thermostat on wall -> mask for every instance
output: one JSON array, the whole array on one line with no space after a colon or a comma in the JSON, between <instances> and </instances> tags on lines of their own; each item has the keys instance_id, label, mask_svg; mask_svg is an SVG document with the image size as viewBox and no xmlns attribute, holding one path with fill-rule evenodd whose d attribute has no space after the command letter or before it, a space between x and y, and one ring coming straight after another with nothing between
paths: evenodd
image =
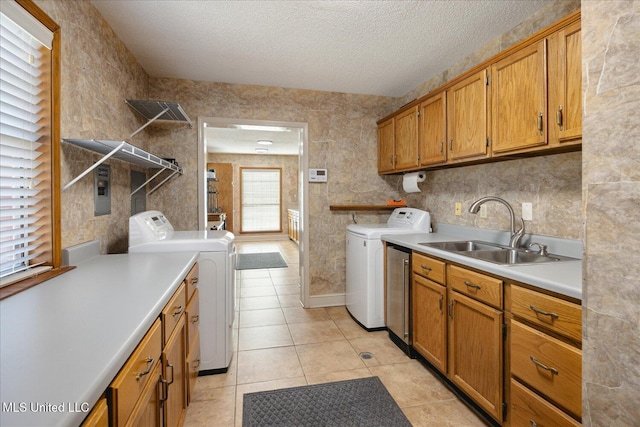
<instances>
[{"instance_id":1,"label":"thermostat on wall","mask_svg":"<svg viewBox=\"0 0 640 427\"><path fill-rule=\"evenodd\" d=\"M311 169L310 167L309 172L309 182L327 182L327 169Z\"/></svg>"}]
</instances>

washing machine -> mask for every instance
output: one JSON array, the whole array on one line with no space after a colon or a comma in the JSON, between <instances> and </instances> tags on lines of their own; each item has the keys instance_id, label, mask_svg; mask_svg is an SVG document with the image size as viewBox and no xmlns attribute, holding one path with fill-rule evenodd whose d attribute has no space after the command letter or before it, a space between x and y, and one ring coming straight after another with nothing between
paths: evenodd
<instances>
[{"instance_id":1,"label":"washing machine","mask_svg":"<svg viewBox=\"0 0 640 427\"><path fill-rule=\"evenodd\" d=\"M384 314L384 246L380 236L388 234L427 233L431 231L430 222L430 215L428 211L412 208L395 208L386 223L372 224L351 224L347 226L346 239L346 307L351 316L363 327L368 331L385 329Z\"/></svg>"},{"instance_id":2,"label":"washing machine","mask_svg":"<svg viewBox=\"0 0 640 427\"><path fill-rule=\"evenodd\" d=\"M235 275L236 253L233 233L223 230L175 231L172 225L162 212L153 210L141 212L130 217L129 222L129 253L148 253L198 251L199 278L198 285L200 301L200 342L201 350L200 375L222 373L227 371L233 354L232 339L235 299Z\"/></svg>"}]
</instances>

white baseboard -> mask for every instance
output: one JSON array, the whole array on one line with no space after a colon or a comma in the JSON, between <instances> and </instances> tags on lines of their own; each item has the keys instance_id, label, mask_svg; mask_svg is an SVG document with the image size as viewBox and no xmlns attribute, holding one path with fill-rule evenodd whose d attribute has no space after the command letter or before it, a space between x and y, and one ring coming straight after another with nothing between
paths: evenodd
<instances>
[{"instance_id":1,"label":"white baseboard","mask_svg":"<svg viewBox=\"0 0 640 427\"><path fill-rule=\"evenodd\" d=\"M343 292L342 294L330 294L326 295L310 296L309 299L310 304L308 308L332 307L333 306L344 306L346 302L346 296Z\"/></svg>"}]
</instances>

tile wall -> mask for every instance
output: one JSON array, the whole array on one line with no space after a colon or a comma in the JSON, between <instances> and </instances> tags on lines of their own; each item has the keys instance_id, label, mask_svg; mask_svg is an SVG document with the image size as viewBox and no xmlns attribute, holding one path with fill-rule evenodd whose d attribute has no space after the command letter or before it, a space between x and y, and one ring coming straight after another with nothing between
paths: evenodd
<instances>
[{"instance_id":1,"label":"tile wall","mask_svg":"<svg viewBox=\"0 0 640 427\"><path fill-rule=\"evenodd\" d=\"M46 12L61 28L61 138L122 140L126 138L144 122L124 102L125 98L142 99L147 98L148 76L89 1L67 1L35 0L36 4ZM62 193L62 248L90 240L99 239L102 253L124 253L128 246L128 218L130 214L130 165L122 161L110 160L112 183L111 215L94 216L93 191L93 172L87 175ZM102 157L63 142L61 150L61 185L64 186ZM131 142L144 148L147 136L141 132Z\"/></svg>"},{"instance_id":2,"label":"tile wall","mask_svg":"<svg viewBox=\"0 0 640 427\"><path fill-rule=\"evenodd\" d=\"M583 425L588 426L637 426L640 419L640 303L640 272L638 251L640 239L640 78L640 1L589 1L582 4L583 88L585 102L583 116L583 197L585 246L583 312Z\"/></svg>"}]
</instances>

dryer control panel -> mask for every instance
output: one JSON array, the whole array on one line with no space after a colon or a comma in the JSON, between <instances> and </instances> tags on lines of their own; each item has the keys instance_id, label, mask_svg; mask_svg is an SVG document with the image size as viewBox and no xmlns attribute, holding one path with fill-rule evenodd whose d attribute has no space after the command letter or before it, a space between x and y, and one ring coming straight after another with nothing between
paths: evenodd
<instances>
[{"instance_id":1,"label":"dryer control panel","mask_svg":"<svg viewBox=\"0 0 640 427\"><path fill-rule=\"evenodd\" d=\"M129 222L129 247L133 246L169 238L173 235L174 229L169 220L165 217L163 213L159 211L152 210L138 213L130 217Z\"/></svg>"},{"instance_id":2,"label":"dryer control panel","mask_svg":"<svg viewBox=\"0 0 640 427\"><path fill-rule=\"evenodd\" d=\"M420 209L403 207L394 209L387 222L388 227L393 228L409 228L425 232L430 232L430 216L429 212Z\"/></svg>"}]
</instances>

